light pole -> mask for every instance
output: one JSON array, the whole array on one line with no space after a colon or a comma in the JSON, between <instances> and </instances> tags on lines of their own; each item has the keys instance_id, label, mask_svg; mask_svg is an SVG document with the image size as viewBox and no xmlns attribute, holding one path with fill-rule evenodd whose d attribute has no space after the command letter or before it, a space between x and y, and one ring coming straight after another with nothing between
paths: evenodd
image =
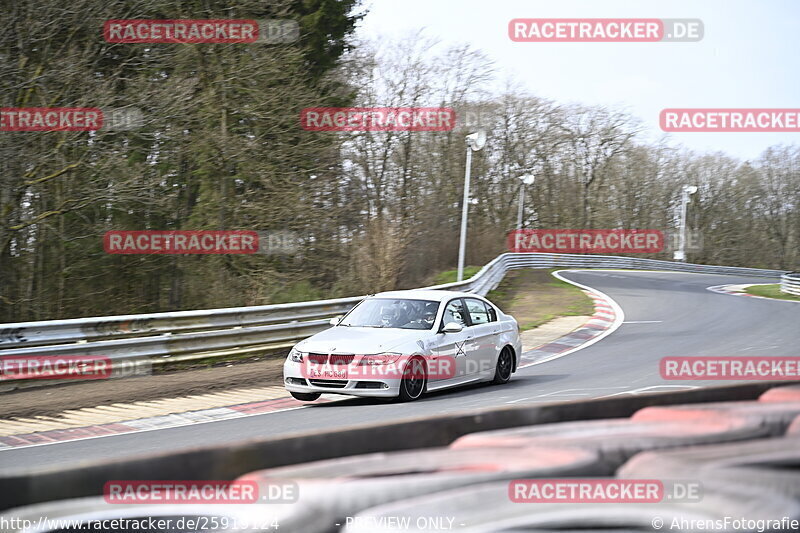
<instances>
[{"instance_id":1,"label":"light pole","mask_svg":"<svg viewBox=\"0 0 800 533\"><path fill-rule=\"evenodd\" d=\"M535 179L533 175L525 175L517 177L521 180L519 197L519 201L517 217L517 235L515 235L515 252L519 253L519 246L518 248L519 238L518 234L522 230L524 207L524 199L525 185L533 184Z\"/></svg>"},{"instance_id":2,"label":"light pole","mask_svg":"<svg viewBox=\"0 0 800 533\"><path fill-rule=\"evenodd\" d=\"M462 281L465 255L465 251L469 198L469 194L471 167L472 151L478 151L484 147L486 140L486 133L483 129L466 136L467 149L466 150L466 163L464 193L462 208L462 213L458 262L457 281Z\"/></svg>"},{"instance_id":3,"label":"light pole","mask_svg":"<svg viewBox=\"0 0 800 533\"><path fill-rule=\"evenodd\" d=\"M686 235L687 206L690 200L690 196L696 193L698 189L698 186L688 185L684 185L682 188L682 194L681 213L679 235L679 248L674 253L674 260L681 261L686 261L685 249Z\"/></svg>"},{"instance_id":4,"label":"light pole","mask_svg":"<svg viewBox=\"0 0 800 533\"><path fill-rule=\"evenodd\" d=\"M519 204L518 208L517 221L517 231L522 229L523 216L524 204L524 199L525 185L532 185L536 178L532 175L524 175L517 178L522 181L520 188Z\"/></svg>"}]
</instances>

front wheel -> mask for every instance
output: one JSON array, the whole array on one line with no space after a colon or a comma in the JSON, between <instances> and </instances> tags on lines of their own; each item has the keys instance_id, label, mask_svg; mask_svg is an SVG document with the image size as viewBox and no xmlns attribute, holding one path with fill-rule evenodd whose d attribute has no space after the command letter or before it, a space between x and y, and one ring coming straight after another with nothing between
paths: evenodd
<instances>
[{"instance_id":1,"label":"front wheel","mask_svg":"<svg viewBox=\"0 0 800 533\"><path fill-rule=\"evenodd\" d=\"M403 377L400 384L400 390L399 399L404 402L416 400L421 397L425 390L426 386L426 371L425 364L422 359L417 357L410 360L403 373Z\"/></svg>"},{"instance_id":2,"label":"front wheel","mask_svg":"<svg viewBox=\"0 0 800 533\"><path fill-rule=\"evenodd\" d=\"M495 375L493 381L496 384L503 384L508 382L511 376L513 365L513 352L508 348L504 348L499 355L497 361Z\"/></svg>"},{"instance_id":3,"label":"front wheel","mask_svg":"<svg viewBox=\"0 0 800 533\"><path fill-rule=\"evenodd\" d=\"M304 393L292 392L290 391L291 396L296 399L300 401L314 401L318 399L321 395L321 393Z\"/></svg>"}]
</instances>

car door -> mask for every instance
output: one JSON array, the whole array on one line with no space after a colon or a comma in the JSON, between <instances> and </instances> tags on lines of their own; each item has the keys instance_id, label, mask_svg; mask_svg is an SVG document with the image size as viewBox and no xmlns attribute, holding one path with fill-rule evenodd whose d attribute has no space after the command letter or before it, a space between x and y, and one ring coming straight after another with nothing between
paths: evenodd
<instances>
[{"instance_id":1,"label":"car door","mask_svg":"<svg viewBox=\"0 0 800 533\"><path fill-rule=\"evenodd\" d=\"M475 298L465 298L465 304L470 324L471 337L470 341L473 345L473 351L467 362L467 374L484 374L493 373L496 362L496 357L499 352L498 341L499 329L496 314L493 309L482 300Z\"/></svg>"},{"instance_id":2,"label":"car door","mask_svg":"<svg viewBox=\"0 0 800 533\"><path fill-rule=\"evenodd\" d=\"M441 321L439 322L437 338L438 344L436 351L439 358L443 358L453 362L454 366L453 372L438 376L440 379L429 381L429 388L441 385L450 385L468 379L467 370L467 356L470 349L471 334L466 310L462 298L456 298L448 302L445 306ZM446 333L442 332L443 327L451 321L462 325L462 331L455 333ZM443 368L440 363L439 368Z\"/></svg>"}]
</instances>

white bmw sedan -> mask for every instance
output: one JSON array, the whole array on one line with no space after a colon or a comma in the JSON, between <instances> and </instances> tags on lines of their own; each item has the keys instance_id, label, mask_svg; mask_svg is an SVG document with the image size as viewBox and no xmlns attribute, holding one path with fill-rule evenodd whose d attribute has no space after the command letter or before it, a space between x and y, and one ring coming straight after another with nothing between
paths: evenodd
<instances>
[{"instance_id":1,"label":"white bmw sedan","mask_svg":"<svg viewBox=\"0 0 800 533\"><path fill-rule=\"evenodd\" d=\"M300 342L290 352L284 365L284 381L286 389L298 400L314 401L324 392L368 397L399 398L405 401L418 399L426 392L477 382L507 383L518 366L522 349L517 322L484 298L468 293L439 290L408 290L379 293L363 300L344 316L330 320L333 327Z\"/></svg>"}]
</instances>

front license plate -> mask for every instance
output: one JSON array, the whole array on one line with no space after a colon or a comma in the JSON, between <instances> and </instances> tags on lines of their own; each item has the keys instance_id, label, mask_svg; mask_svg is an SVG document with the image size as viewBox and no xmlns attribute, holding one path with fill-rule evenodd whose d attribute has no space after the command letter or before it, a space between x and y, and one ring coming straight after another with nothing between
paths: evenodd
<instances>
[{"instance_id":1,"label":"front license plate","mask_svg":"<svg viewBox=\"0 0 800 533\"><path fill-rule=\"evenodd\" d=\"M347 371L343 369L344 370L310 370L310 377L314 378L331 379L347 379Z\"/></svg>"}]
</instances>

